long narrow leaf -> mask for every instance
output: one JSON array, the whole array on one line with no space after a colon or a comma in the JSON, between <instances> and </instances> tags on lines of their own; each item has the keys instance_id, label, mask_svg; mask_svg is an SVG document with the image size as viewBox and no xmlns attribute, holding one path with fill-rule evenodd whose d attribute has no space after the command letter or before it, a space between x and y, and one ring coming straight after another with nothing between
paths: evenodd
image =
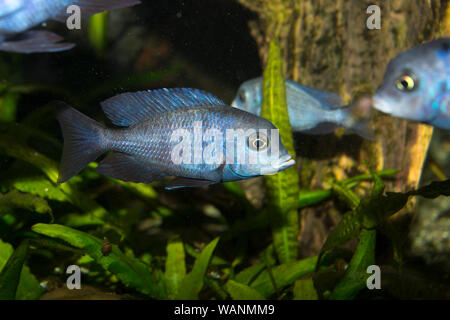
<instances>
[{"instance_id":1,"label":"long narrow leaf","mask_svg":"<svg viewBox=\"0 0 450 320\"><path fill-rule=\"evenodd\" d=\"M376 230L367 230L363 229L360 235L360 241L354 255L351 260L348 268L343 278L332 292L330 299L335 300L342 300L353 299L360 290L366 287L366 282L369 275L366 273L367 267L375 263L375 250Z\"/></svg>"},{"instance_id":2,"label":"long narrow leaf","mask_svg":"<svg viewBox=\"0 0 450 320\"><path fill-rule=\"evenodd\" d=\"M177 238L170 241L169 242L166 249L167 251L167 258L165 266L165 271L166 287L169 298L178 294L182 282L186 274L185 255L183 243L179 238Z\"/></svg>"},{"instance_id":3,"label":"long narrow leaf","mask_svg":"<svg viewBox=\"0 0 450 320\"><path fill-rule=\"evenodd\" d=\"M14 252L9 259L0 274L0 299L3 300L7 299L11 300L15 298L20 279L20 277L24 263L28 253L29 244L28 241L24 241Z\"/></svg>"},{"instance_id":4,"label":"long narrow leaf","mask_svg":"<svg viewBox=\"0 0 450 320\"><path fill-rule=\"evenodd\" d=\"M288 263L296 260L298 253L298 244L297 240L298 232L298 215L297 208L299 195L298 176L295 166L274 175L265 176L267 189L268 207L270 215L275 248L279 259L281 263ZM287 106L283 72L281 52L279 47L273 39L270 45L268 60L266 68L264 72L262 112L261 115L271 121L279 130L282 142L295 160L295 153Z\"/></svg>"},{"instance_id":5,"label":"long narrow leaf","mask_svg":"<svg viewBox=\"0 0 450 320\"><path fill-rule=\"evenodd\" d=\"M13 250L12 246L4 242L0 241L0 299L22 299L38 299L43 292L43 290L36 279L31 273L29 269L25 264L27 256L29 245L28 241L24 241L16 250Z\"/></svg>"},{"instance_id":6,"label":"long narrow leaf","mask_svg":"<svg viewBox=\"0 0 450 320\"><path fill-rule=\"evenodd\" d=\"M192 271L188 274L187 274L182 283L180 289L177 299L181 299L192 300L198 299L198 295L203 287L205 274L209 265L215 248L220 238L216 238L205 247L200 254L196 260L193 267Z\"/></svg>"},{"instance_id":7,"label":"long narrow leaf","mask_svg":"<svg viewBox=\"0 0 450 320\"><path fill-rule=\"evenodd\" d=\"M257 290L246 285L232 280L229 280L226 284L225 286L227 291L234 300L265 300L264 296L259 292Z\"/></svg>"},{"instance_id":8,"label":"long narrow leaf","mask_svg":"<svg viewBox=\"0 0 450 320\"><path fill-rule=\"evenodd\" d=\"M269 297L275 293L277 289L281 289L295 282L300 277L314 271L317 260L317 256L316 256L273 267L271 271L275 285L272 281L268 270L265 270L249 285L258 291L265 297Z\"/></svg>"}]
</instances>

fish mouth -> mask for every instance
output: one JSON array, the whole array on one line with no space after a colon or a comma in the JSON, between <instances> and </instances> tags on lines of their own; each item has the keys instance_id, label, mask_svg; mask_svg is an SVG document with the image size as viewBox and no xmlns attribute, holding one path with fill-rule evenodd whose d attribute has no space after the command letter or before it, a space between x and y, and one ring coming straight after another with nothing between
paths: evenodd
<instances>
[{"instance_id":1,"label":"fish mouth","mask_svg":"<svg viewBox=\"0 0 450 320\"><path fill-rule=\"evenodd\" d=\"M284 170L294 165L295 165L296 161L294 160L290 154L286 154L278 159L271 162L270 166L272 170L270 170L270 172L265 173L267 174L275 174L280 171Z\"/></svg>"},{"instance_id":2,"label":"fish mouth","mask_svg":"<svg viewBox=\"0 0 450 320\"><path fill-rule=\"evenodd\" d=\"M293 157L289 154L283 156L278 159L271 162L270 165L265 166L260 169L259 175L274 175L278 173L278 172L286 169L294 165L297 162L291 158ZM232 168L231 167L231 171L236 175L243 179L246 179L252 176L249 176L243 175L237 172Z\"/></svg>"},{"instance_id":3,"label":"fish mouth","mask_svg":"<svg viewBox=\"0 0 450 320\"><path fill-rule=\"evenodd\" d=\"M385 101L381 99L376 95L375 95L372 100L373 107L378 110L385 113L391 113L392 111L389 104L385 102Z\"/></svg>"}]
</instances>

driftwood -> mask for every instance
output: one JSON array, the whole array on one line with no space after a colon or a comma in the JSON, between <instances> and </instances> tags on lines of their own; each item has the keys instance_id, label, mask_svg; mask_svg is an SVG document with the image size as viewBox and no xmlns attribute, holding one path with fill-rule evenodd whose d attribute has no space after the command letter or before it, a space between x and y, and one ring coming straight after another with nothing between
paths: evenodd
<instances>
[{"instance_id":1,"label":"driftwood","mask_svg":"<svg viewBox=\"0 0 450 320\"><path fill-rule=\"evenodd\" d=\"M260 49L260 56L265 64L270 39L277 38L282 48L286 76L303 84L340 94L346 103L351 103L364 94L372 94L381 83L386 65L398 53L413 46L444 34L450 34L450 8L446 0L407 0L383 1L381 5L381 29L368 30L365 23L370 15L365 11L374 1L348 0L238 0L241 4L257 13L260 19L251 22L249 28ZM387 190L400 192L412 189L418 186L432 131L431 127L389 117L376 111L371 122L376 135L376 142L364 141L358 137L345 135L339 130L335 135L317 136L300 136L296 138L299 152L299 169L301 173L302 188L323 188L331 178L343 179L360 171L366 171L365 161L374 169L396 169L400 171L396 178L387 183ZM336 211L324 206L301 211L302 229L299 240L302 257L317 253L330 229L334 227L340 216ZM412 203L393 218L407 217L412 207ZM358 190L363 193L368 190Z\"/></svg>"}]
</instances>

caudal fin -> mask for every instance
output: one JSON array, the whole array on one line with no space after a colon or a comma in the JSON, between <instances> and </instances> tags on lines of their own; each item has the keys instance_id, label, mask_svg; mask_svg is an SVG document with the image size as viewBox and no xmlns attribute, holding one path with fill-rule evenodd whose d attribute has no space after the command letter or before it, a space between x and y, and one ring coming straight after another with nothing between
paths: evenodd
<instances>
[{"instance_id":1,"label":"caudal fin","mask_svg":"<svg viewBox=\"0 0 450 320\"><path fill-rule=\"evenodd\" d=\"M103 132L106 128L63 102L56 102L57 112L57 118L60 124L63 135L64 141L63 153L60 165L58 183L63 183L78 173L91 162L95 160L106 151L102 140Z\"/></svg>"},{"instance_id":2,"label":"caudal fin","mask_svg":"<svg viewBox=\"0 0 450 320\"><path fill-rule=\"evenodd\" d=\"M342 109L346 115L343 118L342 124L345 128L350 130L367 140L374 141L376 140L374 131L371 126L371 119L373 116L373 114L369 99L365 97L361 98L353 104L347 106Z\"/></svg>"},{"instance_id":3,"label":"caudal fin","mask_svg":"<svg viewBox=\"0 0 450 320\"><path fill-rule=\"evenodd\" d=\"M367 140L371 141L375 141L376 139L375 134L373 130L370 125L370 121L364 120L366 121L358 121L360 122L355 122L350 125L346 126L345 127L356 134Z\"/></svg>"}]
</instances>

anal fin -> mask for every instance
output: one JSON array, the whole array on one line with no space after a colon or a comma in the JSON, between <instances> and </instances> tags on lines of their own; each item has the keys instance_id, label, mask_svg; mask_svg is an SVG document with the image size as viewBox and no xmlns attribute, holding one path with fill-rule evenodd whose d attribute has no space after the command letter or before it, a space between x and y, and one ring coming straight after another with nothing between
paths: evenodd
<instances>
[{"instance_id":1,"label":"anal fin","mask_svg":"<svg viewBox=\"0 0 450 320\"><path fill-rule=\"evenodd\" d=\"M96 170L99 173L108 177L128 182L143 183L148 183L161 180L166 175L158 169L153 168L139 160L133 157L120 153L116 153L107 156L99 165Z\"/></svg>"},{"instance_id":2,"label":"anal fin","mask_svg":"<svg viewBox=\"0 0 450 320\"><path fill-rule=\"evenodd\" d=\"M314 135L322 135L329 134L333 132L338 128L338 125L333 123L328 122L318 123L315 127L305 130L299 131L303 134Z\"/></svg>"}]
</instances>

